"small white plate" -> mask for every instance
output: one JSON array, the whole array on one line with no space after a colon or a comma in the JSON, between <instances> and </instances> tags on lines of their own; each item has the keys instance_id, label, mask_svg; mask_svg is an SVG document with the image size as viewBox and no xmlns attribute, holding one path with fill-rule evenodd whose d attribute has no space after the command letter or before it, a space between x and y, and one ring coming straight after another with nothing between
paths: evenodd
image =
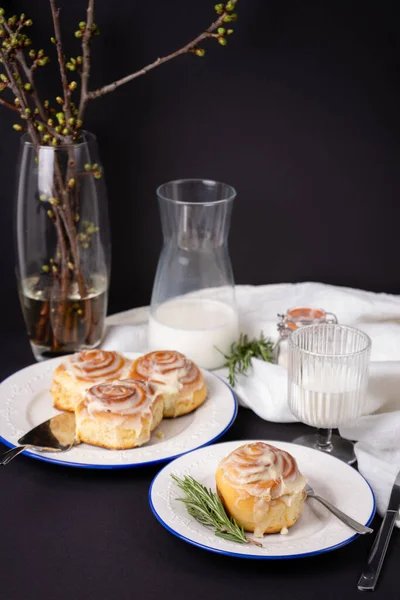
<instances>
[{"instance_id":1,"label":"small white plate","mask_svg":"<svg viewBox=\"0 0 400 600\"><path fill-rule=\"evenodd\" d=\"M30 450L23 453L33 458L66 466L89 468L110 469L142 466L166 461L192 450L213 442L229 429L235 419L237 412L237 401L231 388L216 376L207 371L202 371L208 390L208 396L204 404L190 414L174 419L164 419L147 444L141 447L128 450L109 450L84 444L79 445L65 453L47 453ZM31 429L59 412L53 406L50 391L53 371L63 359L57 358L30 366L14 374L0 384L0 441L10 447L16 446L19 438ZM129 358L136 358L140 354L124 353ZM164 436L157 435L160 431Z\"/></svg>"},{"instance_id":2,"label":"small white plate","mask_svg":"<svg viewBox=\"0 0 400 600\"><path fill-rule=\"evenodd\" d=\"M188 514L183 503L176 499L183 494L169 475L173 474L181 478L185 475L189 475L207 487L215 490L215 472L220 461L237 447L257 440L225 442L196 450L175 460L162 469L154 479L149 492L150 505L155 516L168 531L187 542L213 552L242 558L261 559L287 559L315 555L339 548L354 540L358 535L350 528L342 523L315 500L308 499L305 503L301 517L286 535L277 534L267 535L261 540L262 548L247 544L241 544L225 540L215 536L212 530L200 524ZM345 463L325 453L294 444L277 441L267 442L287 451L295 457L300 470L317 493L363 524L368 525L372 521L375 511L375 501L373 493L368 483L356 470Z\"/></svg>"}]
</instances>

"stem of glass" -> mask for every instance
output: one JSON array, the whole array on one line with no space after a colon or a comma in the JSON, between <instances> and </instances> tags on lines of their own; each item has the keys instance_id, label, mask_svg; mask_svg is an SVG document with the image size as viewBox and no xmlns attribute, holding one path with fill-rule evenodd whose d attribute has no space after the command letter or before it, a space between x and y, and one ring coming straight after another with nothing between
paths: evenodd
<instances>
[{"instance_id":1,"label":"stem of glass","mask_svg":"<svg viewBox=\"0 0 400 600\"><path fill-rule=\"evenodd\" d=\"M316 448L321 451L327 452L331 451L333 447L331 439L332 439L332 429L327 429L319 428L317 432L317 437Z\"/></svg>"}]
</instances>

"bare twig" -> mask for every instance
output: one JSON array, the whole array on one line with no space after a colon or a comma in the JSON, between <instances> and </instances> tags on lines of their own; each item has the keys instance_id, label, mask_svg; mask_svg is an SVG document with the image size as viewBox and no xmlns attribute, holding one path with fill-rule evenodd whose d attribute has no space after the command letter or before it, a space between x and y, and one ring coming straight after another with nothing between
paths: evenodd
<instances>
[{"instance_id":1,"label":"bare twig","mask_svg":"<svg viewBox=\"0 0 400 600\"><path fill-rule=\"evenodd\" d=\"M39 116L44 123L46 123L46 115L34 84L34 79L32 69L29 68L26 62L25 57L22 50L20 50L15 54L23 70L28 81L32 87L32 93L31 91L32 98L39 112Z\"/></svg>"},{"instance_id":2,"label":"bare twig","mask_svg":"<svg viewBox=\"0 0 400 600\"><path fill-rule=\"evenodd\" d=\"M212 37L214 31L224 24L224 19L229 13L225 12L220 15L218 19L211 24L209 28L190 42L178 50L162 58L158 58L154 62L139 70L118 80L93 91L88 92L86 101L97 98L113 91L118 87L131 81L142 75L144 75L153 69L179 56L193 51L200 42L207 38ZM234 6L238 0L232 0Z\"/></svg>"},{"instance_id":3,"label":"bare twig","mask_svg":"<svg viewBox=\"0 0 400 600\"><path fill-rule=\"evenodd\" d=\"M19 113L19 108L12 104L1 98L0 99L0 104L1 104L6 107Z\"/></svg>"},{"instance_id":4,"label":"bare twig","mask_svg":"<svg viewBox=\"0 0 400 600\"><path fill-rule=\"evenodd\" d=\"M59 18L59 9L56 9L55 0L50 0L51 11L52 13L55 36L59 64L64 97L64 103L63 108L67 122L71 117L70 94L66 70L64 55L62 46L62 42Z\"/></svg>"},{"instance_id":5,"label":"bare twig","mask_svg":"<svg viewBox=\"0 0 400 600\"><path fill-rule=\"evenodd\" d=\"M68 260L68 252L64 236L59 212L62 210L55 206L53 210L55 217L55 226L57 231L57 235L58 243L60 248L61 260L61 296L64 300L67 296L68 290L68 270L67 266Z\"/></svg>"},{"instance_id":6,"label":"bare twig","mask_svg":"<svg viewBox=\"0 0 400 600\"><path fill-rule=\"evenodd\" d=\"M0 49L0 57L3 61L3 65L8 77L10 87L15 97L19 99L20 107L24 113L27 117L26 119L28 130L32 140L37 148L40 144L40 140L37 132L34 126L31 116L27 116L26 110L29 106L22 88L19 88L16 79L14 75L14 71L10 67L10 65L6 59L4 52ZM16 65L13 64L13 68L17 69Z\"/></svg>"},{"instance_id":7,"label":"bare twig","mask_svg":"<svg viewBox=\"0 0 400 600\"><path fill-rule=\"evenodd\" d=\"M83 116L88 99L88 85L90 73L91 59L90 52L90 48L94 15L94 0L89 0L87 11L87 19L82 41L82 48L83 58L81 80L81 91L78 115L78 120L83 120Z\"/></svg>"},{"instance_id":8,"label":"bare twig","mask_svg":"<svg viewBox=\"0 0 400 600\"><path fill-rule=\"evenodd\" d=\"M66 142L67 138L61 134L57 133L55 129L47 125L47 117L46 115L35 86L32 68L29 67L26 62L24 52L21 50L17 50L15 57L22 68L27 80L31 86L31 90L30 94L37 109L42 123L50 133L61 141ZM6 21L2 24L10 37L14 34ZM19 112L19 109L11 104L6 103L0 99L0 103ZM21 24L17 29L16 34L21 29ZM35 120L40 123L39 119Z\"/></svg>"},{"instance_id":9,"label":"bare twig","mask_svg":"<svg viewBox=\"0 0 400 600\"><path fill-rule=\"evenodd\" d=\"M37 107L41 118L45 123L46 119L43 108L39 99L36 91L34 87L33 75L32 71L28 66L26 62L24 54L22 50L17 50L15 55L23 70L28 81L32 87L32 96ZM22 28L23 26L22 21L14 33L7 23L7 20L4 20L3 26L7 33L9 38L16 37Z\"/></svg>"}]
</instances>

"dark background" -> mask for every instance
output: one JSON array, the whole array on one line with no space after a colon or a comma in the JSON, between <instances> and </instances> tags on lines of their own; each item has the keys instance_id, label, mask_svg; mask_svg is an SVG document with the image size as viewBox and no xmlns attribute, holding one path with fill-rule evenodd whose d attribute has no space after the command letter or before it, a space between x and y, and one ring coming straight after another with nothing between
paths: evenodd
<instances>
[{"instance_id":1,"label":"dark background","mask_svg":"<svg viewBox=\"0 0 400 600\"><path fill-rule=\"evenodd\" d=\"M207 43L207 57L182 56L89 105L85 127L98 136L108 189L113 247L112 279L109 313L148 303L161 242L161 236L155 190L158 185L173 178L198 177L221 179L238 188L230 238L231 255L237 283L257 284L310 280L396 293L400 292L399 244L398 227L400 216L399 37L394 1L239 0L239 20L225 49L212 40ZM101 30L101 37L95 38L92 89L126 74L183 45L214 20L213 0L98 0L95 19ZM19 136L11 128L16 116L0 106L1 294L7 317L1 321L3 330L22 328L13 269L12 221ZM35 20L31 32L36 48L44 46L55 52L49 41L52 21L47 0L1 1L7 12L25 12ZM59 0L67 55L77 55L79 43L73 35L79 21L85 18L86 0ZM51 65L40 72L43 95L60 93L55 54Z\"/></svg>"},{"instance_id":2,"label":"dark background","mask_svg":"<svg viewBox=\"0 0 400 600\"><path fill-rule=\"evenodd\" d=\"M148 303L161 241L155 190L160 183L179 177L217 178L232 184L238 189L230 239L232 260L237 283L262 283L314 280L400 294L399 242L398 227L400 214L399 34L394 1L306 0L239 0L240 19L226 49L209 42L205 59L185 56L92 103L85 126L98 136L108 185L113 247L113 262L110 313ZM147 491L155 468L109 472L62 469L21 456L1 473L0 513L4 516L1 531L3 552L1 587L5 600L87 598L156 599L173 590L176 598L229 598L236 600L252 597L308 599L361 598L355 587L372 543L365 535L344 549L304 561L237 561L188 546L161 529L148 508ZM96 20L102 31L94 46L93 88L126 74L183 45L212 21L214 0L97 0ZM18 137L11 127L16 117L0 106L0 186L1 378L33 361L20 313L14 276L12 228ZM270 424L243 410L225 439L292 439L305 431L307 426ZM52 34L48 0L0 0L5 9L29 14L35 22L32 34L40 48ZM399 599L397 582L399 533L395 532L374 598ZM85 18L86 0L60 0L67 54L77 55L78 42L72 36L78 22ZM55 61L43 70L42 95L60 93Z\"/></svg>"}]
</instances>

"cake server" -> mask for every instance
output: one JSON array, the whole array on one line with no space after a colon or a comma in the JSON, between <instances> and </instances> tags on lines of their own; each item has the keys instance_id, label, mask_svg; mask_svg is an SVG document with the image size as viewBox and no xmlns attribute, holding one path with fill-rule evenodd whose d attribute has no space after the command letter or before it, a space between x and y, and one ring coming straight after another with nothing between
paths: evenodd
<instances>
[{"instance_id":1,"label":"cake server","mask_svg":"<svg viewBox=\"0 0 400 600\"><path fill-rule=\"evenodd\" d=\"M361 534L372 533L373 529L362 524L353 519L328 501L316 494L311 486L307 485L305 489L308 498L313 498L318 501L324 506L333 514L343 522L347 525L354 529L357 533Z\"/></svg>"},{"instance_id":2,"label":"cake server","mask_svg":"<svg viewBox=\"0 0 400 600\"><path fill-rule=\"evenodd\" d=\"M0 465L6 465L22 452L28 449L51 452L64 452L70 450L75 443L75 414L66 412L55 416L41 424L37 426L21 437L18 441L19 446L13 448L7 451L0 456Z\"/></svg>"},{"instance_id":3,"label":"cake server","mask_svg":"<svg viewBox=\"0 0 400 600\"><path fill-rule=\"evenodd\" d=\"M399 471L394 483L391 494L388 507L380 528L377 534L373 544L367 561L367 565L360 578L357 586L360 591L374 591L384 560L391 536L396 519L399 513L400 503L400 473Z\"/></svg>"}]
</instances>

